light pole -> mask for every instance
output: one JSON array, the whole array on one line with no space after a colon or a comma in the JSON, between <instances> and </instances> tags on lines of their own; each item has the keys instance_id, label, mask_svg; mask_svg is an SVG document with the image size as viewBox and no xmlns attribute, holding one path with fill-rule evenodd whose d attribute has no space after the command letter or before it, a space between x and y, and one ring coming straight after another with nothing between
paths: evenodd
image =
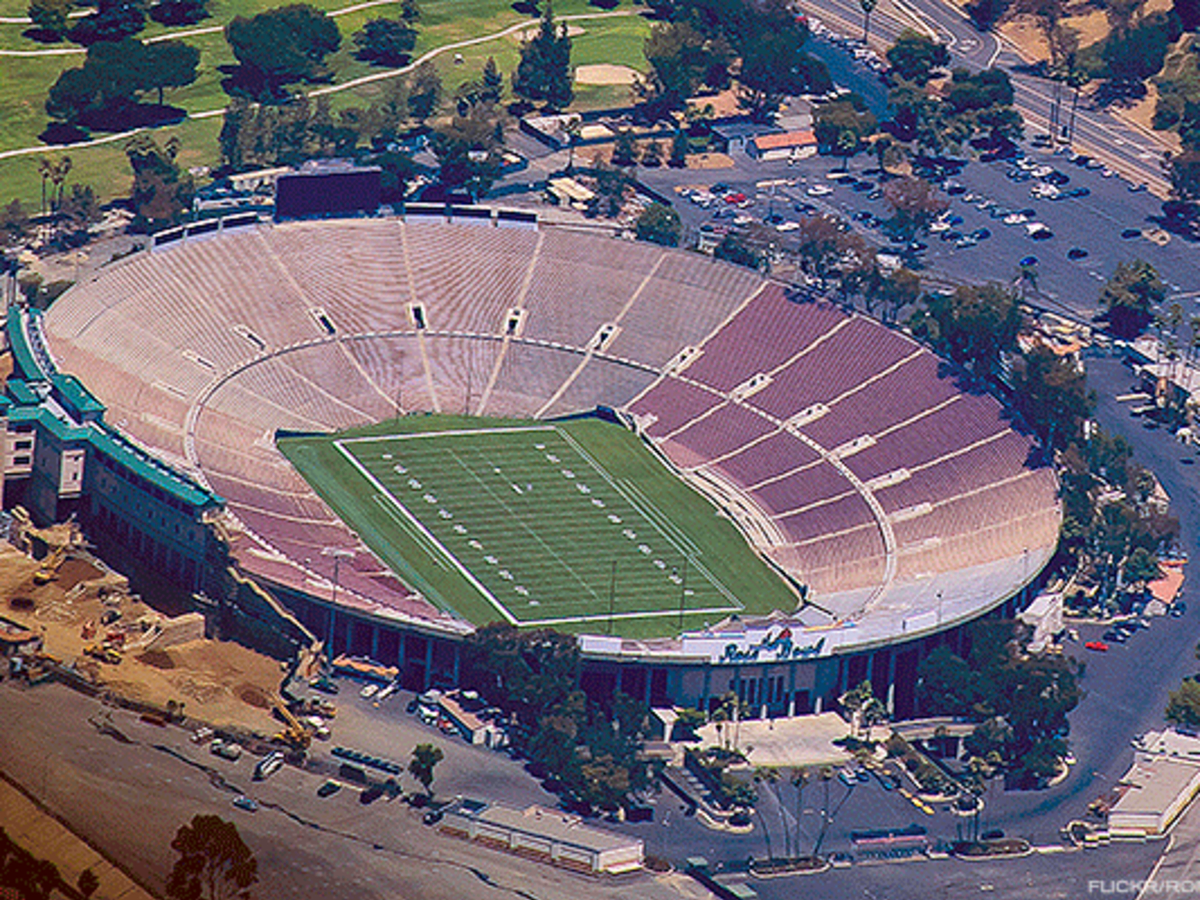
<instances>
[{"instance_id":1,"label":"light pole","mask_svg":"<svg viewBox=\"0 0 1200 900\"><path fill-rule=\"evenodd\" d=\"M331 596L331 603L336 604L336 596L339 585L340 563L342 559L353 559L355 555L354 551L343 548L333 547L326 547L321 551L323 556L328 557L332 557L334 561L334 573Z\"/></svg>"}]
</instances>

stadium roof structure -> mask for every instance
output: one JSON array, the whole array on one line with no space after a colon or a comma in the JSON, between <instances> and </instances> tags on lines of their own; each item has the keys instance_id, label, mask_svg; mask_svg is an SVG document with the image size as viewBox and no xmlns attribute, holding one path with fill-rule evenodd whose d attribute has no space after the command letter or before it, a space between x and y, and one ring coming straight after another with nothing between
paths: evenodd
<instances>
[{"instance_id":1,"label":"stadium roof structure","mask_svg":"<svg viewBox=\"0 0 1200 900\"><path fill-rule=\"evenodd\" d=\"M417 411L543 419L608 407L619 411L674 470L735 520L758 554L808 589L805 609L779 611L816 628L835 628L824 647L869 645L932 632L979 615L1011 596L1038 573L1054 550L1061 518L1055 477L1000 404L910 337L872 319L793 291L754 272L687 253L543 224L536 229L496 228L492 220L419 218L287 223L189 239L123 260L63 295L42 319L45 344L58 370L78 375L131 437L227 500L239 566L266 581L319 596L330 586L338 548L354 557L340 571L338 600L375 616L459 632L471 626L429 603L378 561L285 461L273 443L277 432L332 432ZM706 655L705 634L663 634L666 643L646 642L638 652L678 654L684 642ZM771 622L733 622L753 632Z\"/></svg>"}]
</instances>

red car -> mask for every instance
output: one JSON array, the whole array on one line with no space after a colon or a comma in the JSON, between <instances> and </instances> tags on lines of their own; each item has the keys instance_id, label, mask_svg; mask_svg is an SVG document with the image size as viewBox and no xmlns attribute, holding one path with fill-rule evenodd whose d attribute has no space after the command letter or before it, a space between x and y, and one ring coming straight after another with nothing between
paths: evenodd
<instances>
[{"instance_id":1,"label":"red car","mask_svg":"<svg viewBox=\"0 0 1200 900\"><path fill-rule=\"evenodd\" d=\"M1090 650L1102 652L1106 652L1110 649L1108 644L1098 640L1085 642L1085 648Z\"/></svg>"},{"instance_id":2,"label":"red car","mask_svg":"<svg viewBox=\"0 0 1200 900\"><path fill-rule=\"evenodd\" d=\"M733 205L743 203L747 200L747 196L743 193L739 192L735 192L727 195L725 198L726 203Z\"/></svg>"}]
</instances>

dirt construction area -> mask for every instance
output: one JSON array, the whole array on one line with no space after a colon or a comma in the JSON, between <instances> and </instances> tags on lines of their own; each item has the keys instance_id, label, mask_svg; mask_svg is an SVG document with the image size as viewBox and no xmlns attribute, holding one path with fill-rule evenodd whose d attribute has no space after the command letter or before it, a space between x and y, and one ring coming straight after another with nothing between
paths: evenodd
<instances>
[{"instance_id":1,"label":"dirt construction area","mask_svg":"<svg viewBox=\"0 0 1200 900\"><path fill-rule=\"evenodd\" d=\"M122 696L163 709L178 708L190 718L218 726L232 726L267 734L279 730L270 713L282 674L280 662L233 643L205 639L202 619L195 614L169 619L129 592L125 579L84 556L68 553L52 578L43 584L34 579L44 565L7 543L0 545L0 617L42 637L42 652L60 664L73 667L86 680ZM116 649L107 656L96 649L103 644Z\"/></svg>"}]
</instances>

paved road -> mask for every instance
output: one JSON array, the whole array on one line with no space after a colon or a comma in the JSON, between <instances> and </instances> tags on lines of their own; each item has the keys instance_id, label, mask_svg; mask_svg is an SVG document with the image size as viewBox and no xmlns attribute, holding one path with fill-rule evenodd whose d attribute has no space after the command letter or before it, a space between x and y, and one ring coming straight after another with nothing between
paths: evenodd
<instances>
[{"instance_id":1,"label":"paved road","mask_svg":"<svg viewBox=\"0 0 1200 900\"><path fill-rule=\"evenodd\" d=\"M1028 65L1009 44L990 32L979 32L961 12L942 0L886 0L878 5L872 17L871 35L881 44L891 44L904 28L913 27L947 44L952 56L952 64L979 69L994 65L1006 69L1012 78L1016 94L1015 103L1024 116L1030 131L1047 131L1054 90L1053 83L1033 73ZM1102 109L1093 108L1084 100L1076 112L1074 143L1094 155L1100 155L1123 174L1136 181L1150 184L1151 188L1164 195L1167 187L1160 168L1163 146L1125 120ZM801 7L843 34L861 36L862 13L857 0L805 0ZM1069 116L1069 104L1064 90L1060 123L1066 126Z\"/></svg>"},{"instance_id":2,"label":"paved road","mask_svg":"<svg viewBox=\"0 0 1200 900\"><path fill-rule=\"evenodd\" d=\"M182 730L157 728L119 711L111 719L124 740L103 735L87 721L103 711L98 703L53 683L28 690L7 682L0 686L0 759L9 774L45 802L47 807L106 855L122 862L139 880L158 892L175 858L168 845L177 828L197 813L215 814L234 821L258 860L261 880L257 897L320 897L324 900L389 900L400 897L428 900L497 900L513 894L529 900L615 900L626 895L661 900L680 896L670 881L642 875L614 882L593 880L444 837L420 823L420 814L400 802L379 801L364 807L350 788L322 801L314 795L322 776L287 767L263 784L251 782L251 759L228 763L191 744ZM243 790L262 804L255 814L232 808L231 797ZM445 774L446 792L454 781L457 753L450 753ZM404 756L411 745L402 739L392 755Z\"/></svg>"}]
</instances>

